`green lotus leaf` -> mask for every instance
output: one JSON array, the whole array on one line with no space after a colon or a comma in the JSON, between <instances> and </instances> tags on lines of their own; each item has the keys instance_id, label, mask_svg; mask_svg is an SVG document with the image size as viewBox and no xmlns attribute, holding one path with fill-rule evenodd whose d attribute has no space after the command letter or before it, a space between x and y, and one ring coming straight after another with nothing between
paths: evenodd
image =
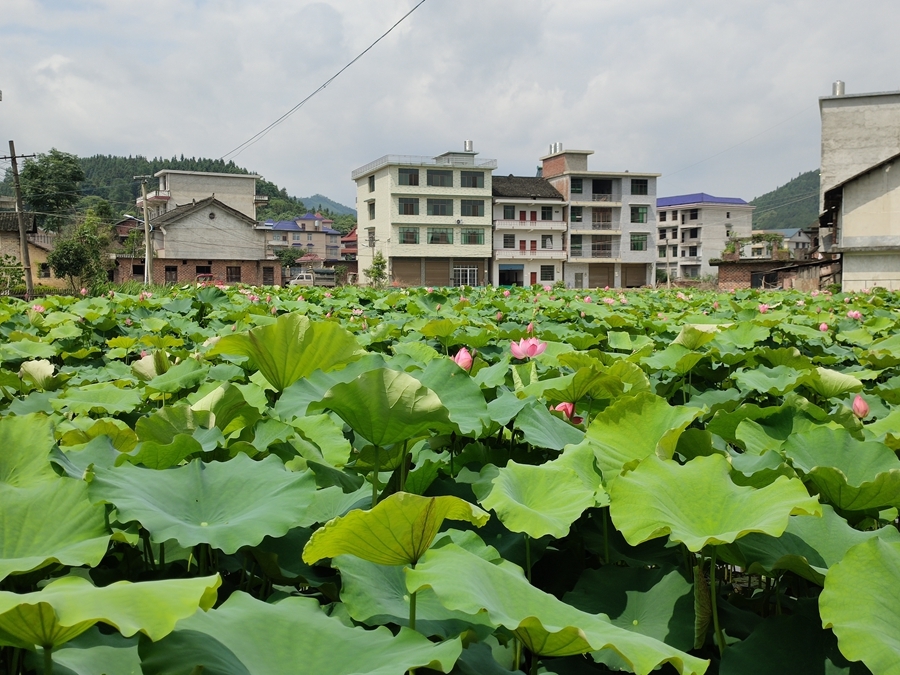
<instances>
[{"instance_id":1,"label":"green lotus leaf","mask_svg":"<svg viewBox=\"0 0 900 675\"><path fill-rule=\"evenodd\" d=\"M773 368L758 366L751 370L740 370L734 373L732 377L741 389L776 395L783 395L811 379L808 371L799 370L781 365Z\"/></svg>"},{"instance_id":2,"label":"green lotus leaf","mask_svg":"<svg viewBox=\"0 0 900 675\"><path fill-rule=\"evenodd\" d=\"M121 455L117 460L117 464L129 461L135 464L140 464L151 469L166 469L179 464L190 456L202 453L204 447L194 437L184 434L176 434L169 443L162 444L154 441L145 441L141 443L133 454Z\"/></svg>"},{"instance_id":3,"label":"green lotus leaf","mask_svg":"<svg viewBox=\"0 0 900 675\"><path fill-rule=\"evenodd\" d=\"M550 535L558 540L567 535L571 526L586 509L594 505L594 492L574 470L549 463L538 466L522 464L510 461L493 480L491 492L480 502L484 508L494 510L503 524L512 532L523 532L534 538Z\"/></svg>"},{"instance_id":4,"label":"green lotus leaf","mask_svg":"<svg viewBox=\"0 0 900 675\"><path fill-rule=\"evenodd\" d=\"M142 442L153 442L161 445L170 444L178 435L185 435L190 436L201 427L206 426L211 422L211 415L203 410L195 412L192 408L184 405L167 406L160 409L147 416L139 418L135 425L135 431L138 439Z\"/></svg>"},{"instance_id":5,"label":"green lotus leaf","mask_svg":"<svg viewBox=\"0 0 900 675\"><path fill-rule=\"evenodd\" d=\"M146 386L155 392L172 393L192 388L204 381L210 366L202 364L194 358L188 358L168 369L165 373L158 375L147 382Z\"/></svg>"},{"instance_id":6,"label":"green lotus leaf","mask_svg":"<svg viewBox=\"0 0 900 675\"><path fill-rule=\"evenodd\" d=\"M435 359L428 363L425 370L409 373L435 393L447 410L450 421L460 435L478 437L485 427L490 426L490 420L483 394L470 375L449 359Z\"/></svg>"},{"instance_id":7,"label":"green lotus leaf","mask_svg":"<svg viewBox=\"0 0 900 675\"><path fill-rule=\"evenodd\" d=\"M741 350L751 350L757 343L765 341L769 337L770 333L768 328L749 322L741 322L722 331L715 337L715 341L724 345Z\"/></svg>"},{"instance_id":8,"label":"green lotus leaf","mask_svg":"<svg viewBox=\"0 0 900 675\"><path fill-rule=\"evenodd\" d=\"M294 444L301 456L309 460L321 462L333 467L342 467L349 461L352 447L343 434L341 427L336 424L328 414L303 416L292 420L293 427L298 431L303 442L296 440Z\"/></svg>"},{"instance_id":9,"label":"green lotus leaf","mask_svg":"<svg viewBox=\"0 0 900 675\"><path fill-rule=\"evenodd\" d=\"M692 585L677 571L610 566L596 570L588 569L582 574L573 590L563 597L563 601L591 614L603 614L609 616L613 624L627 630L651 637L682 650L689 650L693 647L694 597Z\"/></svg>"},{"instance_id":10,"label":"green lotus leaf","mask_svg":"<svg viewBox=\"0 0 900 675\"><path fill-rule=\"evenodd\" d=\"M779 537L787 526L790 515L821 515L821 508L817 500L809 495L801 480L781 477L762 489L738 486L730 480L731 465L724 456L716 455L695 458L684 465L650 456L633 470L616 480L610 487L610 515L616 527L632 546L657 537L669 536L670 540L684 543L690 551L699 552L704 546L730 543L751 532L760 532Z\"/></svg>"},{"instance_id":11,"label":"green lotus leaf","mask_svg":"<svg viewBox=\"0 0 900 675\"><path fill-rule=\"evenodd\" d=\"M494 564L454 544L449 544L429 551L415 569L406 569L407 589L418 594L423 588L430 588L444 606L451 610L472 614L486 612L492 623L512 631L532 652L547 657L571 655L610 649L623 659L630 669L639 675L646 675L664 663L671 663L679 673L705 673L708 662L689 655L654 639L616 626L604 614L589 614L563 602L529 584L521 569L507 560Z\"/></svg>"},{"instance_id":12,"label":"green lotus leaf","mask_svg":"<svg viewBox=\"0 0 900 675\"><path fill-rule=\"evenodd\" d=\"M256 546L266 535L281 536L293 527L306 524L306 509L316 488L312 473L294 473L286 470L280 459L273 455L257 462L242 453L228 461L206 463L196 460L184 466L160 471L142 468L127 464L111 469L97 469L90 487L90 497L95 500L115 504L120 522L137 521L150 532L152 541L161 543L174 538L184 549L203 542L230 555L243 546Z\"/></svg>"},{"instance_id":13,"label":"green lotus leaf","mask_svg":"<svg viewBox=\"0 0 900 675\"><path fill-rule=\"evenodd\" d=\"M0 347L0 361L4 362L37 359L49 359L57 355L57 349L56 345L37 341L26 340L4 342Z\"/></svg>"},{"instance_id":14,"label":"green lotus leaf","mask_svg":"<svg viewBox=\"0 0 900 675\"><path fill-rule=\"evenodd\" d=\"M719 550L721 559L741 567L752 574L762 574L768 576L776 570L789 570L821 586L829 568L842 560L848 550L857 544L873 538L879 538L888 542L900 542L900 534L894 527L888 526L872 531L855 530L826 503L822 508L822 518L811 518L803 516L792 516L784 533L778 538L752 533Z\"/></svg>"},{"instance_id":15,"label":"green lotus leaf","mask_svg":"<svg viewBox=\"0 0 900 675\"><path fill-rule=\"evenodd\" d=\"M720 326L713 324L684 324L679 334L672 343L684 346L689 350L695 351L705 344L714 339Z\"/></svg>"},{"instance_id":16,"label":"green lotus leaf","mask_svg":"<svg viewBox=\"0 0 900 675\"><path fill-rule=\"evenodd\" d=\"M896 334L880 339L869 346L869 349L860 355L860 362L867 363L879 368L885 368L900 365L900 335Z\"/></svg>"},{"instance_id":17,"label":"green lotus leaf","mask_svg":"<svg viewBox=\"0 0 900 675\"><path fill-rule=\"evenodd\" d=\"M54 480L56 476L49 463L49 455L55 444L52 425L48 417L40 414L30 414L22 416L6 417L0 419L0 486L26 487Z\"/></svg>"},{"instance_id":18,"label":"green lotus leaf","mask_svg":"<svg viewBox=\"0 0 900 675\"><path fill-rule=\"evenodd\" d=\"M427 430L448 426L448 412L436 394L413 377L405 373L386 369L379 369L363 373L350 382L337 384L327 391L321 402L309 407L330 409L342 418L352 429L374 445L383 446L413 438Z\"/></svg>"},{"instance_id":19,"label":"green lotus leaf","mask_svg":"<svg viewBox=\"0 0 900 675\"><path fill-rule=\"evenodd\" d=\"M643 358L642 362L653 370L673 372L679 375L683 375L687 373L702 359L704 355L689 349L681 344L674 343L662 350L656 352L649 356Z\"/></svg>"},{"instance_id":20,"label":"green lotus leaf","mask_svg":"<svg viewBox=\"0 0 900 675\"><path fill-rule=\"evenodd\" d=\"M574 374L570 382L564 386L545 389L543 396L549 403L570 402L576 403L586 397L590 397L594 399L615 399L623 393L624 385L620 379L596 368L583 368L578 369Z\"/></svg>"},{"instance_id":21,"label":"green lotus leaf","mask_svg":"<svg viewBox=\"0 0 900 675\"><path fill-rule=\"evenodd\" d=\"M820 367L812 371L812 375L804 384L824 398L832 398L841 397L853 392L857 392L863 390L863 383L853 375Z\"/></svg>"},{"instance_id":22,"label":"green lotus leaf","mask_svg":"<svg viewBox=\"0 0 900 675\"><path fill-rule=\"evenodd\" d=\"M332 565L341 571L341 600L351 617L356 621L370 625L394 624L404 626L409 626L409 599L403 567L376 564L351 555L342 555L333 560ZM445 608L430 590L426 589L417 594L416 608L416 630L429 637L436 636L445 639L457 636L469 629L476 629L482 639L495 630L484 614L471 615Z\"/></svg>"},{"instance_id":23,"label":"green lotus leaf","mask_svg":"<svg viewBox=\"0 0 900 675\"><path fill-rule=\"evenodd\" d=\"M402 627L395 636L385 627L372 630L347 626L338 619L327 615L314 598L288 597L274 604L261 602L242 592L234 592L222 606L210 612L198 613L180 623L176 632L159 644L157 659L172 651L166 640L177 640L183 633L207 635L225 646L244 669L238 670L235 664L228 664L227 675L246 673L250 675L294 675L299 672L326 673L333 675L402 675L409 669L424 667L446 673L450 671L463 649L460 640L456 639L435 644L417 632ZM157 673L190 672L194 668L203 672L215 672L220 652L210 649L204 654L198 648L194 653L199 659L181 664L186 670L169 671L160 669ZM191 643L187 639L175 643L180 649L191 649Z\"/></svg>"},{"instance_id":24,"label":"green lotus leaf","mask_svg":"<svg viewBox=\"0 0 900 675\"><path fill-rule=\"evenodd\" d=\"M418 362L424 365L429 363L433 360L441 357L440 353L432 347L422 342L405 342L392 345L391 348L395 355L406 355Z\"/></svg>"},{"instance_id":25,"label":"green lotus leaf","mask_svg":"<svg viewBox=\"0 0 900 675\"><path fill-rule=\"evenodd\" d=\"M131 412L141 404L141 396L138 390L127 388L121 388L111 383L99 383L77 387L70 387L56 398L51 398L50 402L57 411L79 414L89 414L95 411L99 411L111 414Z\"/></svg>"},{"instance_id":26,"label":"green lotus leaf","mask_svg":"<svg viewBox=\"0 0 900 675\"><path fill-rule=\"evenodd\" d=\"M666 458L673 456L679 437L691 422L702 414L702 409L682 406L670 406L664 399L649 392L641 392L634 396L618 400L597 415L588 428L585 441L594 449L598 465L606 482L611 483L625 469L629 469L646 457L654 454Z\"/></svg>"},{"instance_id":27,"label":"green lotus leaf","mask_svg":"<svg viewBox=\"0 0 900 675\"><path fill-rule=\"evenodd\" d=\"M0 642L11 639L30 648L37 646L53 649L82 633L95 624L101 622L114 626L125 638L140 632L157 641L171 632L178 621L194 614L197 609L209 610L214 604L221 578L216 576L132 583L124 581L98 588L81 577L63 577L52 582L37 592L22 594L0 591Z\"/></svg>"},{"instance_id":28,"label":"green lotus leaf","mask_svg":"<svg viewBox=\"0 0 900 675\"><path fill-rule=\"evenodd\" d=\"M892 450L885 445L874 441L866 442L855 440L847 430L822 427L791 436L784 445L784 452L796 469L802 471L823 497L840 509L856 511L889 506L900 507L900 461Z\"/></svg>"},{"instance_id":29,"label":"green lotus leaf","mask_svg":"<svg viewBox=\"0 0 900 675\"><path fill-rule=\"evenodd\" d=\"M101 436L106 436L112 445L120 452L127 453L134 449L137 443L137 437L134 431L126 424L120 420L112 418L98 419L90 426L83 430L75 430L65 433L60 440L60 446L76 446L86 444ZM138 419L138 425L145 418Z\"/></svg>"},{"instance_id":30,"label":"green lotus leaf","mask_svg":"<svg viewBox=\"0 0 900 675\"><path fill-rule=\"evenodd\" d=\"M138 651L138 638L124 638L118 634L103 634L94 626L53 652L54 673L61 675L142 675L141 663Z\"/></svg>"},{"instance_id":31,"label":"green lotus leaf","mask_svg":"<svg viewBox=\"0 0 900 675\"><path fill-rule=\"evenodd\" d=\"M882 442L892 449L896 450L900 449L900 408L894 408L890 413L874 422L863 427L865 436L868 438Z\"/></svg>"},{"instance_id":32,"label":"green lotus leaf","mask_svg":"<svg viewBox=\"0 0 900 675\"><path fill-rule=\"evenodd\" d=\"M272 324L255 328L246 333L230 335L220 339L206 355L235 354L247 356L251 362L277 391L282 391L293 383L317 370L327 371L356 359L364 353L353 335L334 322L311 322L309 318L297 313L281 314Z\"/></svg>"},{"instance_id":33,"label":"green lotus leaf","mask_svg":"<svg viewBox=\"0 0 900 675\"><path fill-rule=\"evenodd\" d=\"M608 344L611 349L636 353L642 349L653 345L652 339L646 335L632 335L626 332L616 331L610 331L607 335Z\"/></svg>"},{"instance_id":34,"label":"green lotus leaf","mask_svg":"<svg viewBox=\"0 0 900 675\"><path fill-rule=\"evenodd\" d=\"M88 499L86 482L64 478L57 478L28 488L8 489L0 490L3 507L0 511L0 580L11 574L31 571L55 562L65 565L98 565L106 552L110 533L105 523L103 506L93 506Z\"/></svg>"},{"instance_id":35,"label":"green lotus leaf","mask_svg":"<svg viewBox=\"0 0 900 675\"><path fill-rule=\"evenodd\" d=\"M476 506L454 496L426 497L400 492L388 497L368 511L355 510L342 517L334 519L315 532L303 552L303 560L310 564L325 558L333 558L339 555L352 554L365 560L383 565L400 565L415 564L429 547L445 519L466 521L481 528L491 516Z\"/></svg>"},{"instance_id":36,"label":"green lotus leaf","mask_svg":"<svg viewBox=\"0 0 900 675\"><path fill-rule=\"evenodd\" d=\"M819 597L819 608L824 629L831 628L837 637L840 650L850 661L862 661L872 672L881 675L900 675L900 615L896 601L896 594L900 579L900 542L887 542L874 538L851 548L841 561L830 569L825 581L824 589Z\"/></svg>"},{"instance_id":37,"label":"green lotus leaf","mask_svg":"<svg viewBox=\"0 0 900 675\"><path fill-rule=\"evenodd\" d=\"M584 440L584 432L569 423L551 414L547 408L541 403L530 399L515 417L515 427L523 432L524 440L535 447L561 450L568 445L577 444Z\"/></svg>"},{"instance_id":38,"label":"green lotus leaf","mask_svg":"<svg viewBox=\"0 0 900 675\"><path fill-rule=\"evenodd\" d=\"M165 675L188 674L196 672L206 675L250 675L250 671L227 646L208 634L192 630L179 629L157 642L142 640L139 647L139 667L134 675ZM95 675L106 675L105 671Z\"/></svg>"}]
</instances>

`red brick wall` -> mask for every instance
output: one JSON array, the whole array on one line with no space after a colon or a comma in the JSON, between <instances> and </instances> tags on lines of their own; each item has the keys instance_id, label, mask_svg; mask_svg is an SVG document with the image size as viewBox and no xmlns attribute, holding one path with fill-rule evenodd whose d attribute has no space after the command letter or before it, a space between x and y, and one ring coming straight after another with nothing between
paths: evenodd
<instances>
[{"instance_id":1,"label":"red brick wall","mask_svg":"<svg viewBox=\"0 0 900 675\"><path fill-rule=\"evenodd\" d=\"M784 266L784 261L760 261L752 264L732 262L724 262L718 265L718 285L720 289L725 290L751 288L751 274L754 272L766 272Z\"/></svg>"},{"instance_id":2,"label":"red brick wall","mask_svg":"<svg viewBox=\"0 0 900 675\"><path fill-rule=\"evenodd\" d=\"M559 155L554 157L543 160L542 165L542 176L545 178L562 174L566 169L565 155Z\"/></svg>"},{"instance_id":3,"label":"red brick wall","mask_svg":"<svg viewBox=\"0 0 900 675\"><path fill-rule=\"evenodd\" d=\"M263 267L273 267L274 285L282 285L281 264L276 260L246 260L240 261L189 259L185 261L181 259L154 259L153 264L153 270L152 274L153 282L160 284L166 283L165 272L165 267L177 267L177 283L187 283L196 281L198 266L209 266L214 277L218 281L227 282L226 267L241 267L241 283L255 285L263 285ZM119 259L119 266L115 275L115 280L119 282L131 280L142 280L142 276L135 277L132 273L132 265L144 263L142 259Z\"/></svg>"}]
</instances>

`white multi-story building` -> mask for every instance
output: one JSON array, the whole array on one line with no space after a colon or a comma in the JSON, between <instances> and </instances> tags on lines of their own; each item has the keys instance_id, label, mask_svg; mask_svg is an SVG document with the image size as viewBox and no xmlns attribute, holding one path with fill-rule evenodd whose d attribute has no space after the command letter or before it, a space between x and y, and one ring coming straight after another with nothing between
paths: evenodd
<instances>
[{"instance_id":1,"label":"white multi-story building","mask_svg":"<svg viewBox=\"0 0 900 675\"><path fill-rule=\"evenodd\" d=\"M656 201L658 218L656 270L667 271L672 278L694 278L717 273L717 269L710 265L710 260L720 258L729 239L750 237L752 232L752 215L754 208L743 199L727 197L715 197L702 192L684 195L661 198Z\"/></svg>"},{"instance_id":2,"label":"white multi-story building","mask_svg":"<svg viewBox=\"0 0 900 675\"><path fill-rule=\"evenodd\" d=\"M430 285L434 286L483 285L489 283L492 252L491 229L492 172L497 166L496 160L477 158L470 141L466 141L462 152L448 152L436 157L386 155L353 171L351 177L357 184L358 236L358 261L361 284L366 282L363 271L371 266L375 254L380 251L387 261L389 282L405 285Z\"/></svg>"},{"instance_id":3,"label":"white multi-story building","mask_svg":"<svg viewBox=\"0 0 900 675\"><path fill-rule=\"evenodd\" d=\"M565 218L566 206L562 196L548 181L539 177L510 177L494 176L492 185L494 232L493 238L494 262L491 279L494 285L517 286L553 283L563 278L563 265L567 258L566 241L567 222Z\"/></svg>"},{"instance_id":4,"label":"white multi-story building","mask_svg":"<svg viewBox=\"0 0 900 675\"><path fill-rule=\"evenodd\" d=\"M656 258L656 181L660 174L649 173L589 171L587 159L594 151L562 149L561 144L553 144L549 154L541 158L543 176L562 196L568 204L567 253L564 276L567 286L577 288L609 287L613 288L636 287L653 284Z\"/></svg>"},{"instance_id":5,"label":"white multi-story building","mask_svg":"<svg viewBox=\"0 0 900 675\"><path fill-rule=\"evenodd\" d=\"M256 195L256 181L262 177L253 174L219 173L163 169L153 175L159 180L159 188L148 192L147 199L150 218L155 218L177 207L214 196L219 202L256 220L256 207L268 204L268 196ZM139 197L135 203L139 209L143 207L143 197Z\"/></svg>"}]
</instances>

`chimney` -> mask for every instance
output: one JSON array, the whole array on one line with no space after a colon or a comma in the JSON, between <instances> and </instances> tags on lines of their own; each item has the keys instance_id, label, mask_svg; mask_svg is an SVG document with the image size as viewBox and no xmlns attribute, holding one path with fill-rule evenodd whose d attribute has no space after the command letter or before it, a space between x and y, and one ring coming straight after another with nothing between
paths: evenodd
<instances>
[{"instance_id":1,"label":"chimney","mask_svg":"<svg viewBox=\"0 0 900 675\"><path fill-rule=\"evenodd\" d=\"M832 96L837 97L845 95L845 84L842 80L837 80L833 83L832 90Z\"/></svg>"}]
</instances>

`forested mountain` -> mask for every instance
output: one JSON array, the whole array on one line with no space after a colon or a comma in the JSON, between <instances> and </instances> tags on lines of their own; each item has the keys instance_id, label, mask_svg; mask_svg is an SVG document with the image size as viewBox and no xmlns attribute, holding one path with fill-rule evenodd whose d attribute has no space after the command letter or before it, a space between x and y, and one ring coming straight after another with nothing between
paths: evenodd
<instances>
[{"instance_id":1,"label":"forested mountain","mask_svg":"<svg viewBox=\"0 0 900 675\"><path fill-rule=\"evenodd\" d=\"M818 217L819 181L819 169L800 174L794 179L770 192L754 199L749 203L756 207L753 217L753 229L785 229L806 227L816 222Z\"/></svg>"},{"instance_id":2,"label":"forested mountain","mask_svg":"<svg viewBox=\"0 0 900 675\"><path fill-rule=\"evenodd\" d=\"M309 197L300 198L309 209L321 211L327 210L334 215L348 215L357 216L356 210L334 201L323 195L317 193Z\"/></svg>"}]
</instances>

